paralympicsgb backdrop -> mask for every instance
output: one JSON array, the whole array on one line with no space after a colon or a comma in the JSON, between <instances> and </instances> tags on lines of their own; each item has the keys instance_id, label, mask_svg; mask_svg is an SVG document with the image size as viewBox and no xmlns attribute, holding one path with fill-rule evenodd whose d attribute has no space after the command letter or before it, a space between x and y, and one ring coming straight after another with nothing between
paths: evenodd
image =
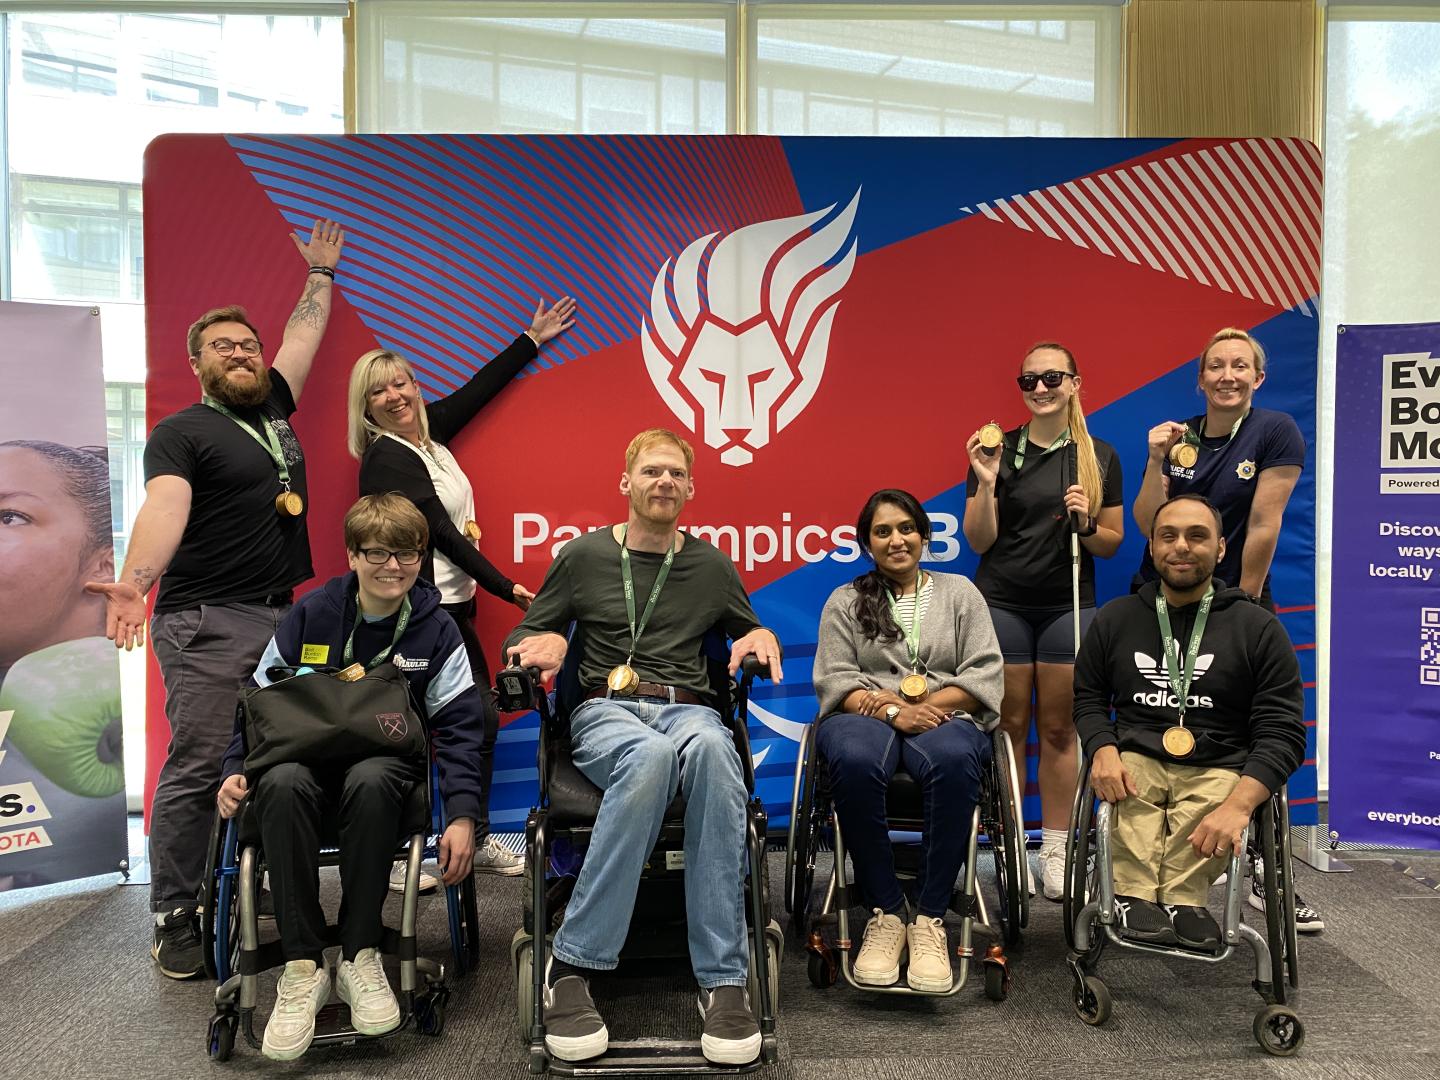
<instances>
[{"instance_id":1,"label":"paralympicsgb backdrop","mask_svg":"<svg viewBox=\"0 0 1440 1080\"><path fill-rule=\"evenodd\" d=\"M474 484L484 554L515 579L537 589L558 545L627 514L617 487L628 439L647 426L673 427L696 445L695 492L683 524L731 554L761 616L786 646L785 682L756 689L751 730L760 789L776 825L787 819L797 736L816 708L810 678L819 612L831 590L864 570L852 523L872 490L898 485L922 497L935 523L929 566L972 574L976 560L961 536L968 434L992 418L1010 428L1028 415L1013 380L1027 346L1042 339L1063 342L1077 355L1091 431L1115 445L1124 462L1128 534L1119 555L1099 567L1100 600L1125 592L1144 546L1127 514L1142 476L1148 428L1199 413L1194 360L1216 328L1251 328L1270 351L1270 370L1257 402L1293 414L1310 445L1310 461L1287 510L1272 587L1305 672L1308 723L1314 721L1313 442L1321 167L1317 150L1303 141L460 136L164 136L146 157L146 278L151 422L197 399L184 351L184 328L200 311L229 301L247 304L272 357L305 272L286 232L330 215L347 227L336 308L295 422L309 460L312 544L319 581L344 569L339 520L356 494L356 466L344 449L345 382L354 359L377 344L408 356L431 398L454 389L523 330L538 298L577 297L580 318L451 445ZM534 798L534 715L515 718L500 733L491 819L498 829L518 828ZM492 663L519 611L481 594L478 620ZM1313 737L1307 767L1290 787L1297 821L1314 820ZM165 724L153 701L152 772L163 753ZM1038 820L1032 761L1028 818Z\"/></svg>"}]
</instances>

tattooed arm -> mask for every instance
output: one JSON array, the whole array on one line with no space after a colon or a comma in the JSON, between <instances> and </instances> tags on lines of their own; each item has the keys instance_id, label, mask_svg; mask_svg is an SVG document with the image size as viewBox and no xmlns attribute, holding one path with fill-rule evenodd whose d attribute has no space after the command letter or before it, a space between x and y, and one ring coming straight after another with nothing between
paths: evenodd
<instances>
[{"instance_id":1,"label":"tattooed arm","mask_svg":"<svg viewBox=\"0 0 1440 1080\"><path fill-rule=\"evenodd\" d=\"M313 360L322 338L330 315L333 286L331 277L316 271L308 274L302 294L287 323L282 343L274 358L273 367L283 375L290 388L293 398L298 403ZM310 267L322 266L332 269L338 264L344 240L344 233L336 222L325 220L315 222L308 244L292 234L293 240Z\"/></svg>"},{"instance_id":2,"label":"tattooed arm","mask_svg":"<svg viewBox=\"0 0 1440 1080\"><path fill-rule=\"evenodd\" d=\"M145 500L136 517L123 568L116 582L88 582L85 590L105 596L107 615L106 635L119 647L128 649L144 644L146 619L145 596L167 567L179 546L190 512L192 492L190 483L179 475L159 475L147 482Z\"/></svg>"}]
</instances>

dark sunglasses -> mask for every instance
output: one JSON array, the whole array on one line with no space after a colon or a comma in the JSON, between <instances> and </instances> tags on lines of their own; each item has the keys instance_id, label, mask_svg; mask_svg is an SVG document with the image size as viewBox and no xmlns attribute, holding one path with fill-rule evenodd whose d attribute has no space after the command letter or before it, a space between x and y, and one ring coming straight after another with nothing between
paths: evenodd
<instances>
[{"instance_id":1,"label":"dark sunglasses","mask_svg":"<svg viewBox=\"0 0 1440 1080\"><path fill-rule=\"evenodd\" d=\"M1059 387L1066 377L1074 377L1072 373L1060 370L1049 370L1039 374L1031 372L1023 373L1017 377L1017 383L1024 392L1032 392L1041 381L1048 388L1053 389Z\"/></svg>"}]
</instances>

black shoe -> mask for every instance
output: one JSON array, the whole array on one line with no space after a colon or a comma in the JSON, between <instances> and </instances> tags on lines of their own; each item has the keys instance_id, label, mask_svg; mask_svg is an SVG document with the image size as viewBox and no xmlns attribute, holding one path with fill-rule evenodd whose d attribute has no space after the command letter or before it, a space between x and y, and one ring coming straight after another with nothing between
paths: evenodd
<instances>
[{"instance_id":1,"label":"black shoe","mask_svg":"<svg viewBox=\"0 0 1440 1080\"><path fill-rule=\"evenodd\" d=\"M1115 911L1119 917L1122 936L1135 941L1159 945L1176 945L1178 941L1170 920L1163 909L1154 902L1124 895L1116 895L1115 900Z\"/></svg>"},{"instance_id":2,"label":"black shoe","mask_svg":"<svg viewBox=\"0 0 1440 1080\"><path fill-rule=\"evenodd\" d=\"M1221 937L1220 927L1206 907L1182 905L1164 905L1164 909L1169 913L1175 936L1181 946L1213 952L1219 948Z\"/></svg>"},{"instance_id":3,"label":"black shoe","mask_svg":"<svg viewBox=\"0 0 1440 1080\"><path fill-rule=\"evenodd\" d=\"M603 1054L608 1048L608 1030L590 995L587 980L562 962L559 972L554 971L555 962L552 955L547 966L543 1000L546 1048L552 1056L565 1061L581 1061Z\"/></svg>"},{"instance_id":4,"label":"black shoe","mask_svg":"<svg viewBox=\"0 0 1440 1080\"><path fill-rule=\"evenodd\" d=\"M203 953L196 912L190 909L179 908L164 917L163 922L155 926L151 955L163 974L173 979L187 979L197 977L203 970Z\"/></svg>"},{"instance_id":5,"label":"black shoe","mask_svg":"<svg viewBox=\"0 0 1440 1080\"><path fill-rule=\"evenodd\" d=\"M1317 911L1309 905L1295 892L1293 896L1295 906L1296 926L1297 933L1318 933L1324 929L1323 919ZM1263 912L1266 907L1262 860L1256 859L1252 870L1250 891L1247 900L1250 907Z\"/></svg>"},{"instance_id":6,"label":"black shoe","mask_svg":"<svg viewBox=\"0 0 1440 1080\"><path fill-rule=\"evenodd\" d=\"M739 1065L750 1063L758 1057L761 1049L761 1035L744 987L725 985L708 990L701 988L697 999L704 1026L701 1045L703 1056L712 1063Z\"/></svg>"}]
</instances>

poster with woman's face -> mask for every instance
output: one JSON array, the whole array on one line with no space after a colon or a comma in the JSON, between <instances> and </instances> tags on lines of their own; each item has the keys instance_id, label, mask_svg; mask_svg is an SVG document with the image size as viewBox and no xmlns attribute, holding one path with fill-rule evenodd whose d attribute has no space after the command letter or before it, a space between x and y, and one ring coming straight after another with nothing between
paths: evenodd
<instances>
[{"instance_id":1,"label":"poster with woman's face","mask_svg":"<svg viewBox=\"0 0 1440 1080\"><path fill-rule=\"evenodd\" d=\"M105 638L104 601L84 590L85 582L114 580L114 561L99 322L89 307L0 303L0 374L11 391L0 404L0 690L0 891L116 871L127 851L118 664L114 646Z\"/></svg>"}]
</instances>

